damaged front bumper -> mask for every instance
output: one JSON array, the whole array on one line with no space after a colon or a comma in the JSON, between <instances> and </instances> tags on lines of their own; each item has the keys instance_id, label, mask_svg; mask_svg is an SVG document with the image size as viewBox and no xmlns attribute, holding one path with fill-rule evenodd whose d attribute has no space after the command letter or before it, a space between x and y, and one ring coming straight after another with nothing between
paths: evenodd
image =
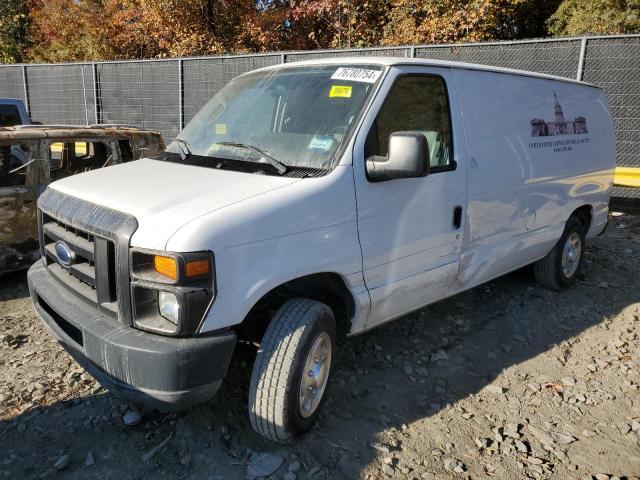
<instances>
[{"instance_id":1,"label":"damaged front bumper","mask_svg":"<svg viewBox=\"0 0 640 480\"><path fill-rule=\"evenodd\" d=\"M185 338L173 338L139 331L103 314L94 306L89 305L58 282L41 262L37 261L28 272L29 290L37 313L44 324L56 337L72 357L107 389L122 399L166 410L182 409L209 399L215 395L227 371L236 344L236 335L231 331L216 335Z\"/></svg>"}]
</instances>

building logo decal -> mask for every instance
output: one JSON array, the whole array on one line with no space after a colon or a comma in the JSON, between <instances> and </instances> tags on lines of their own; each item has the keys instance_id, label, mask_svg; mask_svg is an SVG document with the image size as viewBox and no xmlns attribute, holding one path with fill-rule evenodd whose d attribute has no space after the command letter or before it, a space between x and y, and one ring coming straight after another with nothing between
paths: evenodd
<instances>
[{"instance_id":1,"label":"building logo decal","mask_svg":"<svg viewBox=\"0 0 640 480\"><path fill-rule=\"evenodd\" d=\"M541 119L535 118L531 120L532 137L539 137L563 135L586 134L588 133L585 117L579 116L572 121L565 121L564 114L554 90L554 121L545 121Z\"/></svg>"}]
</instances>

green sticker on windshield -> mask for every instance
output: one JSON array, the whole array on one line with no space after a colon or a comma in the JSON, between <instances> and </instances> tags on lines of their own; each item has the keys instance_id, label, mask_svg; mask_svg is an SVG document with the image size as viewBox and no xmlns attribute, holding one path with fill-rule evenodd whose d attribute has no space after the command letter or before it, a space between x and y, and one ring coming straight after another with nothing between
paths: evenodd
<instances>
[{"instance_id":1,"label":"green sticker on windshield","mask_svg":"<svg viewBox=\"0 0 640 480\"><path fill-rule=\"evenodd\" d=\"M226 135L227 133L227 125L223 123L216 123L215 126L215 134L218 135Z\"/></svg>"}]
</instances>

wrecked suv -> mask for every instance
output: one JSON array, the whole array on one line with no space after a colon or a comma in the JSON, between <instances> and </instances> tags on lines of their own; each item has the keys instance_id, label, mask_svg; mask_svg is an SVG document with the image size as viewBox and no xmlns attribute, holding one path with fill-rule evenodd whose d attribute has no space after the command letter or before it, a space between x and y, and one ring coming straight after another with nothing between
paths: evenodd
<instances>
[{"instance_id":1,"label":"wrecked suv","mask_svg":"<svg viewBox=\"0 0 640 480\"><path fill-rule=\"evenodd\" d=\"M602 90L585 83L527 72L418 59L361 57L303 62L270 67L239 76L215 95L159 156L63 179L50 185L38 201L42 257L28 272L30 291L38 315L71 354L102 384L122 398L161 407L181 408L213 397L225 376L237 342L259 345L249 388L249 415L253 429L267 438L285 443L311 428L335 365L337 333L357 334L531 263L539 284L558 290L568 288L579 277L586 239L602 232L606 224L615 160L613 125Z\"/></svg>"},{"instance_id":2,"label":"wrecked suv","mask_svg":"<svg viewBox=\"0 0 640 480\"><path fill-rule=\"evenodd\" d=\"M151 156L163 150L165 146L160 134L132 127L100 126L91 127L61 126L18 126L0 128L0 274L26 267L32 264L39 255L36 214L36 199L49 183L75 174L137 159L143 156Z\"/></svg>"}]
</instances>

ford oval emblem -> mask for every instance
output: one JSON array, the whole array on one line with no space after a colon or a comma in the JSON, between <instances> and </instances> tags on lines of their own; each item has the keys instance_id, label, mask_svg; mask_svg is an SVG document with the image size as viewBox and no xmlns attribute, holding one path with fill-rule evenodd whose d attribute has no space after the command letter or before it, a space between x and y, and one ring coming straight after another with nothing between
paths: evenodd
<instances>
[{"instance_id":1,"label":"ford oval emblem","mask_svg":"<svg viewBox=\"0 0 640 480\"><path fill-rule=\"evenodd\" d=\"M67 245L67 244L62 241L57 241L55 245L55 252L58 259L61 264L66 267L70 267L74 263L75 259L75 254Z\"/></svg>"}]
</instances>

